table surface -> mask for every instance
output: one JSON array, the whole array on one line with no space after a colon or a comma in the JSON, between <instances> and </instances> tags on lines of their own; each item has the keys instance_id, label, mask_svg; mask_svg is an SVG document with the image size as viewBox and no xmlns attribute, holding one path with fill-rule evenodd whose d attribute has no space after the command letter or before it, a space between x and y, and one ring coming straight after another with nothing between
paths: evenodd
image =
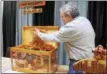
<instances>
[{"instance_id":1,"label":"table surface","mask_svg":"<svg viewBox=\"0 0 107 74\"><path fill-rule=\"evenodd\" d=\"M2 73L21 73L23 72L12 71L11 67L11 63L10 58L2 57L2 65L0 67L2 71ZM66 65L59 65L58 67L58 71L57 69L56 74L59 73L64 73L64 74L68 73L68 66Z\"/></svg>"}]
</instances>

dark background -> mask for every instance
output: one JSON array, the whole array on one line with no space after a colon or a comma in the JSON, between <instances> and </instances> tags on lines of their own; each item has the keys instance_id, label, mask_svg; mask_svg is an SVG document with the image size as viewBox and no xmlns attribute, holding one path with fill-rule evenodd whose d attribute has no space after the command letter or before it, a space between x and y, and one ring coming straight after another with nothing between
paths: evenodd
<instances>
[{"instance_id":1,"label":"dark background","mask_svg":"<svg viewBox=\"0 0 107 74\"><path fill-rule=\"evenodd\" d=\"M43 13L34 13L33 16L33 24L34 26L37 25L42 25L43 26L52 25L53 27L54 23L54 3L56 2L52 1L46 1L46 5L45 6L41 6L42 9L43 7ZM34 8L38 8L40 7L36 7Z\"/></svg>"},{"instance_id":2,"label":"dark background","mask_svg":"<svg viewBox=\"0 0 107 74\"><path fill-rule=\"evenodd\" d=\"M15 42L16 28L16 1L4 1L3 12L3 25L2 23L3 31L3 55L6 56L6 52L7 52L9 47L14 46L15 46Z\"/></svg>"},{"instance_id":3,"label":"dark background","mask_svg":"<svg viewBox=\"0 0 107 74\"><path fill-rule=\"evenodd\" d=\"M100 44L104 46L105 47L106 47L107 41L107 1L92 1L91 3L91 0L88 4L88 17L91 22L96 34L95 43L96 46Z\"/></svg>"}]
</instances>

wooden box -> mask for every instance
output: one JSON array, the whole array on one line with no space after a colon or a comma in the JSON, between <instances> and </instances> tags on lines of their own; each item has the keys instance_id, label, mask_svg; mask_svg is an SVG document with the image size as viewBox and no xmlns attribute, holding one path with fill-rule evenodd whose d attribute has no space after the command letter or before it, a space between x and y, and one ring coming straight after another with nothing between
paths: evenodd
<instances>
[{"instance_id":1,"label":"wooden box","mask_svg":"<svg viewBox=\"0 0 107 74\"><path fill-rule=\"evenodd\" d=\"M33 41L33 36L32 29L33 31L35 27L41 30L42 31L50 33L52 33L58 30L58 27L56 26L24 26L22 29L22 44L18 46L12 47L10 48L11 64L12 70L21 72L32 73L55 73L57 69L58 66L57 61L57 57L56 52L57 54L56 50L57 51L56 49L58 48L58 43L54 42L44 41L48 44L54 47L54 48L47 50L46 50L48 47L48 45L43 45L46 47L44 48L40 48L43 46L38 43L40 42L36 43L38 44L32 45L29 43Z\"/></svg>"}]
</instances>

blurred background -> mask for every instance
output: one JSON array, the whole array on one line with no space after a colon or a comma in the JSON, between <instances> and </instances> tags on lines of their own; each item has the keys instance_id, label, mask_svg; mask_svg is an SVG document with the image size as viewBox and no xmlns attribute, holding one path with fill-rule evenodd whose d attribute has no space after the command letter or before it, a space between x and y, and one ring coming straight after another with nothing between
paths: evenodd
<instances>
[{"instance_id":1,"label":"blurred background","mask_svg":"<svg viewBox=\"0 0 107 74\"><path fill-rule=\"evenodd\" d=\"M40 8L44 9L43 10L43 12L41 13L26 14L22 13L24 10L24 9L19 8L18 3L20 1L0 1L0 43L1 55L4 57L9 57L9 47L16 46L16 45L20 45L22 40L21 39L21 30L22 26L38 26L36 25L43 26L59 26L59 27L63 25L63 24L60 18L59 12L59 8L66 3L69 2L69 1L50 1L46 1L46 5ZM77 0L75 1L70 1L71 2L75 3L77 6L81 16L87 17L91 22L93 27L96 34L95 43L96 46L100 44L107 48L107 13L107 1L93 1ZM58 63L61 64L69 64L69 61L67 56L63 48L63 43L60 43L58 50L58 58L59 56ZM38 7L33 7L36 8Z\"/></svg>"}]
</instances>

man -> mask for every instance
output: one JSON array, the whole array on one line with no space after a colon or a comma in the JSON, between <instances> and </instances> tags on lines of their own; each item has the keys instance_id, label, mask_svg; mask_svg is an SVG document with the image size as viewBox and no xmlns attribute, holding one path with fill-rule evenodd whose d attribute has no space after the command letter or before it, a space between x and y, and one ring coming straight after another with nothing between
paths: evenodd
<instances>
[{"instance_id":1,"label":"man","mask_svg":"<svg viewBox=\"0 0 107 74\"><path fill-rule=\"evenodd\" d=\"M39 36L42 40L53 41L60 42L64 42L64 48L70 59L69 72L70 74L74 73L78 73L76 72L72 69L72 64L81 59L88 58L92 56L92 49L95 48L94 42L95 36L95 35L94 31L89 20L83 17L79 16L79 13L75 5L74 5L70 3L69 3L67 4L66 4L60 8L60 16L64 24L64 26L63 26L59 29L60 30L52 34L43 33L41 32L37 29L36 30L34 33Z\"/></svg>"}]
</instances>

